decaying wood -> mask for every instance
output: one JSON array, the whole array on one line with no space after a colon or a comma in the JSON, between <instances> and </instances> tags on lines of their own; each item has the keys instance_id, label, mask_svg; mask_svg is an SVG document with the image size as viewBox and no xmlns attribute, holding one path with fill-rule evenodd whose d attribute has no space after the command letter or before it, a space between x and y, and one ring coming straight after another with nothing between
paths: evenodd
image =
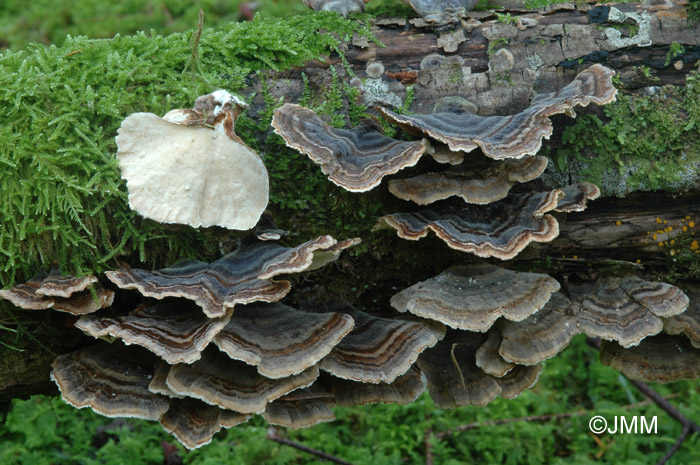
<instances>
[{"instance_id":1,"label":"decaying wood","mask_svg":"<svg viewBox=\"0 0 700 465\"><path fill-rule=\"evenodd\" d=\"M362 88L364 103L400 106L405 100L408 85L413 85L415 100L409 110L416 113L429 113L441 98L462 97L477 107L479 115L512 114L527 107L533 94L555 90L569 83L580 70L597 61L617 70L622 79L639 86L670 84L681 85L700 57L700 25L688 25L685 1L668 1L669 6L646 7L639 3L604 5L593 3L559 5L547 11L507 10L516 23L500 22L492 12L477 13L452 27L433 28L400 20L376 20L371 31L386 46L380 47L357 36L345 45L350 70L360 79L353 81L338 57L308 63L304 68L278 73L270 71L265 77L271 96L297 103L305 91L303 72L313 95L321 95L333 79L329 67L333 66L338 78ZM669 247L657 243L670 240L692 220L700 230L700 192L674 196L663 193L637 193L622 199L600 199L590 204L587 211L560 216L560 236L551 243L530 245L517 259L541 259L547 257L575 256L585 265L588 260L613 259L664 265ZM0 402L37 393L57 392L48 379L49 365L55 356L81 344L80 332L69 325L55 324L54 342L44 342L50 347L33 347L21 352L0 345ZM684 46L686 51L666 65L670 45L674 42ZM253 117L266 106L259 91L247 115ZM638 79L640 66L652 67L658 79ZM366 67L369 62L381 62L385 70L368 76ZM671 224L676 232L652 235ZM261 134L261 143L268 134Z\"/></svg>"}]
</instances>

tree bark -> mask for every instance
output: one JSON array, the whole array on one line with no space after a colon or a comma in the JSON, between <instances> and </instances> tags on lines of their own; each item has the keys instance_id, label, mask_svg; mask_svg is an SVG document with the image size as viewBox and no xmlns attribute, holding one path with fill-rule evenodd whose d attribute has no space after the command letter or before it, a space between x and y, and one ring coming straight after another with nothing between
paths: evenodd
<instances>
[{"instance_id":1,"label":"tree bark","mask_svg":"<svg viewBox=\"0 0 700 465\"><path fill-rule=\"evenodd\" d=\"M287 102L297 102L305 92L305 80L313 93L328 87L334 78L329 69L333 65L336 77L364 88L363 100L367 104L400 105L406 99L408 85L412 85L415 99L409 110L418 113L429 113L441 97L461 96L476 105L480 115L512 114L528 106L532 94L556 90L569 83L579 70L597 61L615 69L630 88L666 84L681 85L700 56L700 25L688 25L686 2L672 2L664 6L644 7L638 3L603 5L593 3L557 5L542 11L502 10L501 15L510 14L515 24L499 18L492 12L476 12L454 27L433 28L418 21L376 19L371 31L384 44L383 48L357 36L345 44L346 70L339 57L308 63L304 68L280 73L264 73L269 92L276 100L283 96ZM559 237L549 244L533 244L517 258L527 260L576 255L581 260L616 259L665 266L673 237L686 226L688 235L700 227L700 192L692 192L674 197L664 193L637 193L622 199L601 199L591 202L587 211L561 216ZM52 358L83 344L87 341L62 315L38 317L42 325L51 327L50 335L39 344L33 342L21 351L0 345L0 402L33 394L58 392L48 378ZM366 66L369 62L381 62L385 70L376 77L368 76ZM262 92L258 93L248 114L254 117L264 106ZM669 47L674 43L684 46L684 52L674 56ZM657 77L648 77L639 69L643 66L653 68ZM676 232L657 233L671 224ZM350 82L353 73L365 82ZM262 89L259 80L249 91ZM695 253L684 249L678 253Z\"/></svg>"}]
</instances>

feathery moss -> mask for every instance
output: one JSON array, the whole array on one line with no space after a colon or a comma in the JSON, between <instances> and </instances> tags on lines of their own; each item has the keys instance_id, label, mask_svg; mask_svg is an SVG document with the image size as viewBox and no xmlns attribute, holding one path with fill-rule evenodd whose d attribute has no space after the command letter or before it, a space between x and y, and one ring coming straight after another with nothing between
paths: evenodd
<instances>
[{"instance_id":1,"label":"feathery moss","mask_svg":"<svg viewBox=\"0 0 700 465\"><path fill-rule=\"evenodd\" d=\"M247 23L233 23L217 29L204 29L199 42L198 63L192 63L191 32L178 33L165 37L153 33L103 40L68 37L62 46L30 45L27 51L0 53L0 190L4 193L0 208L0 288L32 275L40 264L57 263L66 271L80 274L115 267L117 257L156 267L187 256L208 259L216 257L223 232L160 224L142 218L128 208L126 188L116 165L114 135L124 117L133 112L144 111L162 114L173 108L189 108L196 97L220 87L235 91L245 86L248 74L263 69L283 70L338 51L339 40L333 34L345 39L355 32L370 36L365 26L330 13L308 13L280 20L259 18Z\"/></svg>"}]
</instances>

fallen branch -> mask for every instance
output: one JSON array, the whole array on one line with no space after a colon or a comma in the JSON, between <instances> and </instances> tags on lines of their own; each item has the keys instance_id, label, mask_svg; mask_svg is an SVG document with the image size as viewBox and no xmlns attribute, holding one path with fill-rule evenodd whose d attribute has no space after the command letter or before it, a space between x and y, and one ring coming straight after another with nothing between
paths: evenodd
<instances>
[{"instance_id":1,"label":"fallen branch","mask_svg":"<svg viewBox=\"0 0 700 465\"><path fill-rule=\"evenodd\" d=\"M278 435L275 427L271 426L267 430L267 439L278 443L290 446L297 449L317 456L324 460L328 460L341 465L353 465L353 464L327 453L305 446L304 445L282 437Z\"/></svg>"}]
</instances>

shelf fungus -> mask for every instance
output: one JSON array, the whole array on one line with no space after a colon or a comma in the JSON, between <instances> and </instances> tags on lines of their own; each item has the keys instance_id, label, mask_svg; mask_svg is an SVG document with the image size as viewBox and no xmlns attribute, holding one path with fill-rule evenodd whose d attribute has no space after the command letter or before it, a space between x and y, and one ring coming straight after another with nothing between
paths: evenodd
<instances>
[{"instance_id":1,"label":"shelf fungus","mask_svg":"<svg viewBox=\"0 0 700 465\"><path fill-rule=\"evenodd\" d=\"M663 319L683 313L689 305L688 297L677 287L665 283L645 281L635 276L609 277L600 279L593 285L583 284L579 286L570 286L571 293L578 306L576 320L579 330L592 337L616 341L625 348L639 344L645 337L658 334L663 330Z\"/></svg>"},{"instance_id":2,"label":"shelf fungus","mask_svg":"<svg viewBox=\"0 0 700 465\"><path fill-rule=\"evenodd\" d=\"M421 317L438 321L453 328L483 332L488 330L499 317L514 321L521 321L536 312L546 304L552 294L558 290L560 286L556 280L544 274L512 271L485 263L455 266L428 280L416 284L391 297L391 305L400 312L408 312Z\"/></svg>"},{"instance_id":3,"label":"shelf fungus","mask_svg":"<svg viewBox=\"0 0 700 465\"><path fill-rule=\"evenodd\" d=\"M558 212L579 212L586 209L588 201L597 199L601 194L600 189L594 184L586 182L583 182L567 186L566 186L561 189L564 194L564 198L559 201L555 210Z\"/></svg>"},{"instance_id":4,"label":"shelf fungus","mask_svg":"<svg viewBox=\"0 0 700 465\"><path fill-rule=\"evenodd\" d=\"M278 399L273 401L267 405L262 415L268 423L295 429L303 428L326 422L332 421L336 418L331 408L335 405L334 395L323 392L316 392L311 388L300 389Z\"/></svg>"},{"instance_id":5,"label":"shelf fungus","mask_svg":"<svg viewBox=\"0 0 700 465\"><path fill-rule=\"evenodd\" d=\"M392 403L405 404L415 401L426 389L427 381L421 370L414 364L406 373L398 377L392 383L364 383L355 381L340 379L330 375L321 375L320 381L334 396L337 405L343 407L359 406L374 403Z\"/></svg>"},{"instance_id":6,"label":"shelf fungus","mask_svg":"<svg viewBox=\"0 0 700 465\"><path fill-rule=\"evenodd\" d=\"M188 449L195 449L210 443L214 435L223 428L230 428L249 420L252 416L246 415L212 406L195 399L179 399L170 401L170 407L160 419L160 423L164 430L174 436Z\"/></svg>"},{"instance_id":7,"label":"shelf fungus","mask_svg":"<svg viewBox=\"0 0 700 465\"><path fill-rule=\"evenodd\" d=\"M354 13L360 13L364 11L364 5L368 0L304 0L304 4L308 7L316 11L333 11L345 17L349 14Z\"/></svg>"},{"instance_id":8,"label":"shelf fungus","mask_svg":"<svg viewBox=\"0 0 700 465\"><path fill-rule=\"evenodd\" d=\"M112 303L114 298L114 292L106 289L93 289L93 284L97 283L97 278L93 276L81 277L64 276L58 269L52 269L50 273L40 272L33 278L25 283L17 285L8 289L0 290L0 298L4 298L17 307L27 310L38 310L51 309L76 315L82 315L95 312L100 309L109 307Z\"/></svg>"},{"instance_id":9,"label":"shelf fungus","mask_svg":"<svg viewBox=\"0 0 700 465\"><path fill-rule=\"evenodd\" d=\"M268 403L296 389L310 386L318 376L318 367L314 366L299 374L280 379L270 379L259 374L255 368L240 361L231 360L226 354L214 350L204 351L201 359L191 365L179 364L171 367L166 380L167 386L177 394L198 399L210 404L241 413L262 413Z\"/></svg>"},{"instance_id":10,"label":"shelf fungus","mask_svg":"<svg viewBox=\"0 0 700 465\"><path fill-rule=\"evenodd\" d=\"M238 304L245 304L258 301L273 302L280 300L289 292L291 285L287 280L274 281L271 278L284 273L295 273L314 268L316 255L320 253L320 258L324 263L328 261L328 254L322 254L331 250L331 255L336 256L340 249L354 245L358 241L352 240L338 242L330 236L323 236L290 249L272 242L251 241L246 242L234 252L210 264L193 260L184 260L164 269L150 272L144 270L127 268L105 273L108 278L122 289L137 289L142 295L159 299L167 297L181 297L194 301L210 319L224 316L228 310Z\"/></svg>"},{"instance_id":11,"label":"shelf fungus","mask_svg":"<svg viewBox=\"0 0 700 465\"><path fill-rule=\"evenodd\" d=\"M486 342L487 334L455 330L448 330L447 335L434 348L426 350L419 358L417 365L426 375L429 393L439 408L452 408L469 405L485 406L499 395L506 398L514 398L535 384L541 371L541 365L529 367L517 365L500 378L488 374L476 365L476 351Z\"/></svg>"},{"instance_id":12,"label":"shelf fungus","mask_svg":"<svg viewBox=\"0 0 700 465\"><path fill-rule=\"evenodd\" d=\"M515 363L507 361L499 354L499 349L502 342L502 336L500 332L494 328L487 333L487 338L483 345L478 348L475 354L475 359L476 365L490 375L500 378L504 376L514 368L517 367Z\"/></svg>"},{"instance_id":13,"label":"shelf fungus","mask_svg":"<svg viewBox=\"0 0 700 465\"><path fill-rule=\"evenodd\" d=\"M497 350L499 355L507 362L516 363L522 365L535 365L556 355L569 345L572 338L580 332L576 323L576 316L571 313L569 300L562 294L557 292L553 294L545 306L536 313L520 322L514 322L503 319L499 321L494 331L500 333L501 337Z\"/></svg>"},{"instance_id":14,"label":"shelf fungus","mask_svg":"<svg viewBox=\"0 0 700 465\"><path fill-rule=\"evenodd\" d=\"M435 345L443 336L445 329L435 325L376 317L358 310L347 303L336 308L350 315L355 322L354 328L320 363L320 368L340 378L367 383L391 383L398 377L407 372L422 351Z\"/></svg>"},{"instance_id":15,"label":"shelf fungus","mask_svg":"<svg viewBox=\"0 0 700 465\"><path fill-rule=\"evenodd\" d=\"M469 152L479 147L487 157L500 160L511 158L518 158L537 153L541 146L543 138L548 138L552 133L552 124L549 118L554 115L563 113L575 118L574 106L586 106L592 102L602 106L615 100L616 90L612 83L613 71L597 63L577 75L573 81L559 91L547 94L541 94L534 97L529 108L517 114L509 116L478 116L466 112L458 113L447 112L422 115L402 115L381 107L376 108L382 116L389 121L398 125L408 132L421 137L428 137L448 145L451 150Z\"/></svg>"},{"instance_id":16,"label":"shelf fungus","mask_svg":"<svg viewBox=\"0 0 700 465\"><path fill-rule=\"evenodd\" d=\"M416 142L399 141L384 136L377 131L373 123L365 122L352 130L336 129L325 123L311 110L295 104L286 104L275 111L272 123L275 132L283 138L288 146L309 156L311 160L320 165L322 170L334 184L353 192L365 192L379 185L384 176L395 173L403 168L415 165L426 150L426 144L420 141Z\"/></svg>"},{"instance_id":17,"label":"shelf fungus","mask_svg":"<svg viewBox=\"0 0 700 465\"><path fill-rule=\"evenodd\" d=\"M193 109L173 110L162 117L149 113L135 113L127 117L120 126L116 140L119 166L127 185L130 207L145 217L159 222L185 224L195 227L221 226L229 229L246 230L254 227L267 205L269 187L268 174L260 156L242 142L234 132L236 117L247 104L222 89L197 99Z\"/></svg>"},{"instance_id":18,"label":"shelf fungus","mask_svg":"<svg viewBox=\"0 0 700 465\"><path fill-rule=\"evenodd\" d=\"M390 227L396 229L399 237L410 240L419 240L432 231L451 248L484 257L493 257L505 260L512 259L531 242L549 242L559 235L559 225L554 217L545 213L556 208L559 200L563 195L561 189L548 192L513 195L501 201L485 206L476 206L466 205L459 208L448 206L439 206L417 212L388 214L380 218L376 228Z\"/></svg>"},{"instance_id":19,"label":"shelf fungus","mask_svg":"<svg viewBox=\"0 0 700 465\"><path fill-rule=\"evenodd\" d=\"M683 336L662 334L645 339L637 346L625 349L615 342L605 341L601 342L600 358L601 362L624 374L628 378L645 382L662 383L674 382L683 379L697 379L700 375L700 349L693 347L689 339Z\"/></svg>"},{"instance_id":20,"label":"shelf fungus","mask_svg":"<svg viewBox=\"0 0 700 465\"><path fill-rule=\"evenodd\" d=\"M669 334L683 334L689 338L693 347L700 348L700 288L696 285L692 285L686 282L684 285L685 292L689 299L689 305L686 311L677 315L663 319L664 331Z\"/></svg>"},{"instance_id":21,"label":"shelf fungus","mask_svg":"<svg viewBox=\"0 0 700 465\"><path fill-rule=\"evenodd\" d=\"M538 177L544 172L548 162L546 157L538 156L530 156L519 159L512 159L501 161L486 160L482 163L465 163L439 173L429 173L406 179L389 181L389 189L392 194L401 199L408 200L421 205L425 205L454 196L462 198L465 202L475 204L488 204L505 198L514 184L526 182Z\"/></svg>"},{"instance_id":22,"label":"shelf fungus","mask_svg":"<svg viewBox=\"0 0 700 465\"><path fill-rule=\"evenodd\" d=\"M354 322L351 316L343 313L324 313L304 312L280 303L258 303L247 305L237 309L235 315L216 337L214 343L231 358L256 366L259 373L267 378L278 379L297 374L316 364L332 350L353 328Z\"/></svg>"},{"instance_id":23,"label":"shelf fungus","mask_svg":"<svg viewBox=\"0 0 700 465\"><path fill-rule=\"evenodd\" d=\"M148 386L153 375L155 357L137 347L126 347L120 344L99 343L56 358L52 364L51 378L58 386L64 401L78 408L90 407L97 413L110 417L128 417L152 420L157 420L168 410L170 400L148 391Z\"/></svg>"},{"instance_id":24,"label":"shelf fungus","mask_svg":"<svg viewBox=\"0 0 700 465\"><path fill-rule=\"evenodd\" d=\"M170 364L183 363L192 363L200 358L201 353L214 338L229 322L233 310L229 309L224 316L214 319L206 317L199 307L188 301L171 299L152 305L143 305L124 316L112 318L89 315L81 317L76 324L78 328L95 338L110 336L120 338L127 344L136 344L148 349Z\"/></svg>"}]
</instances>

